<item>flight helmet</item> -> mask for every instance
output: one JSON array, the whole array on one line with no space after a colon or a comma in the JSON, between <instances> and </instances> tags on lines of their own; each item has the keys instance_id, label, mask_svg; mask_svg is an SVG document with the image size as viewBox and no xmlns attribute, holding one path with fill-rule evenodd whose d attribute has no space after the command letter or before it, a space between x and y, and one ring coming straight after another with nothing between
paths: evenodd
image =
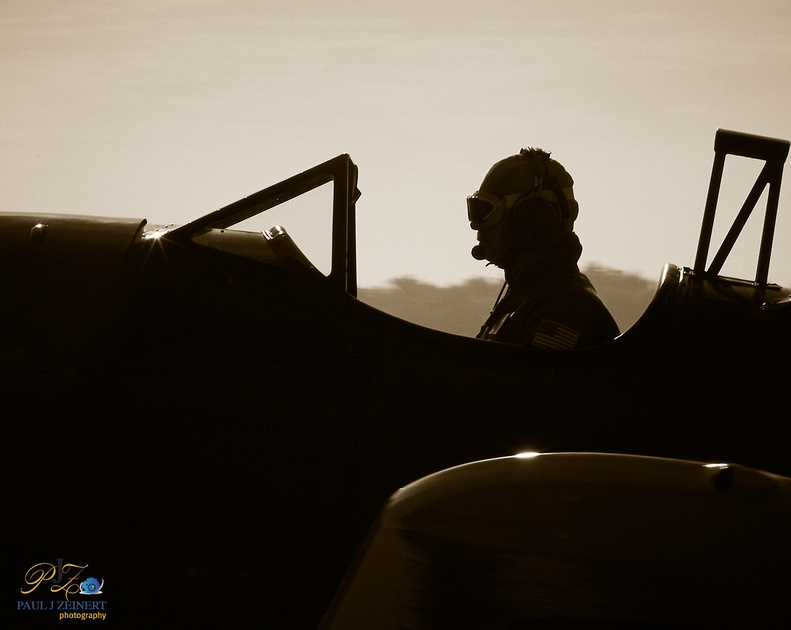
<instances>
[{"instance_id":1,"label":"flight helmet","mask_svg":"<svg viewBox=\"0 0 791 630\"><path fill-rule=\"evenodd\" d=\"M467 198L468 216L472 229L479 230L493 227L505 219L510 220L512 229L526 230L533 235L550 232L561 233L571 233L578 214L578 205L573 196L573 179L560 163L550 158L549 153L537 148L527 148L494 164L484 178L479 190Z\"/></svg>"}]
</instances>

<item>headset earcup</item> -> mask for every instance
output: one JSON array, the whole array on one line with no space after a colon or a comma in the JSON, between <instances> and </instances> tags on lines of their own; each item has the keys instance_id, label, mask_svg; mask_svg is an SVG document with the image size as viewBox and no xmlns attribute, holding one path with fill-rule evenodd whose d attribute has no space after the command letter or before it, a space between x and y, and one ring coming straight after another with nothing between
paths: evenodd
<instances>
[{"instance_id":1,"label":"headset earcup","mask_svg":"<svg viewBox=\"0 0 791 630\"><path fill-rule=\"evenodd\" d=\"M546 193L536 193L527 197L519 202L514 209L515 218L519 216L519 221L523 222L528 227L550 227L559 225L561 220L559 206L555 201L548 198Z\"/></svg>"},{"instance_id":2,"label":"headset earcup","mask_svg":"<svg viewBox=\"0 0 791 630\"><path fill-rule=\"evenodd\" d=\"M560 224L560 209L556 203L546 198L542 192L530 196L519 202L513 209L511 228L515 242L523 244L530 250L540 249L545 245L552 242Z\"/></svg>"}]
</instances>

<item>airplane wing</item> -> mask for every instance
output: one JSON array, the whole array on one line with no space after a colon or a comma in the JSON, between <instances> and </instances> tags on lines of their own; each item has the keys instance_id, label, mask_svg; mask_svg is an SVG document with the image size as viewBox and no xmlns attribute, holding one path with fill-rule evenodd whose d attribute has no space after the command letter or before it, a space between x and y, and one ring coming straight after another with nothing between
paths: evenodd
<instances>
[{"instance_id":1,"label":"airplane wing","mask_svg":"<svg viewBox=\"0 0 791 630\"><path fill-rule=\"evenodd\" d=\"M788 607L790 550L787 533L791 527L791 479L736 465L605 454L558 453L480 461L449 469L410 484L393 495L373 527L320 629L329 630L360 628L400 629L437 628L659 628L786 627L791 617Z\"/></svg>"}]
</instances>

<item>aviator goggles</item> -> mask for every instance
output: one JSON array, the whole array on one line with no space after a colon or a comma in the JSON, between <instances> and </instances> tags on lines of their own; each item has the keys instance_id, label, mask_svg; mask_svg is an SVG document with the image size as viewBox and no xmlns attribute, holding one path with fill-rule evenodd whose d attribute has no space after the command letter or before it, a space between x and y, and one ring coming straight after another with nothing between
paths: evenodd
<instances>
[{"instance_id":1,"label":"aviator goggles","mask_svg":"<svg viewBox=\"0 0 791 630\"><path fill-rule=\"evenodd\" d=\"M472 229L477 230L492 228L500 222L504 216L505 210L515 206L518 201L528 193L522 192L502 197L489 193L481 191L477 191L467 198L467 202L468 216Z\"/></svg>"}]
</instances>

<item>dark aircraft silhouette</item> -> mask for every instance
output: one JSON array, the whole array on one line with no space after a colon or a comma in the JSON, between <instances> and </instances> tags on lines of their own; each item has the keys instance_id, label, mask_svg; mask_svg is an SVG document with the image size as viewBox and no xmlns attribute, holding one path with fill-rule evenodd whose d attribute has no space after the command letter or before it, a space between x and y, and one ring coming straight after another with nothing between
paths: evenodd
<instances>
[{"instance_id":1,"label":"dark aircraft silhouette","mask_svg":"<svg viewBox=\"0 0 791 630\"><path fill-rule=\"evenodd\" d=\"M712 462L730 461L789 476L787 400L791 340L791 292L767 280L781 178L789 142L720 130L716 136L714 169L694 268L665 267L653 302L633 328L602 347L571 352L546 353L437 332L391 317L356 300L355 215L357 168L345 154L182 226L148 227L145 221L40 214L0 215L4 336L0 348L11 522L12 570L21 577L35 563L82 562L102 580L113 618L134 624L257 623L279 627L315 627L370 523L393 491L429 473L467 462L530 450L625 453ZM332 267L327 276L317 271L282 227L256 233L232 229L236 224L330 182L333 188ZM719 186L727 153L763 160L764 168L719 251L708 261ZM767 210L755 279L742 281L718 275L749 214L768 185Z\"/></svg>"}]
</instances>

